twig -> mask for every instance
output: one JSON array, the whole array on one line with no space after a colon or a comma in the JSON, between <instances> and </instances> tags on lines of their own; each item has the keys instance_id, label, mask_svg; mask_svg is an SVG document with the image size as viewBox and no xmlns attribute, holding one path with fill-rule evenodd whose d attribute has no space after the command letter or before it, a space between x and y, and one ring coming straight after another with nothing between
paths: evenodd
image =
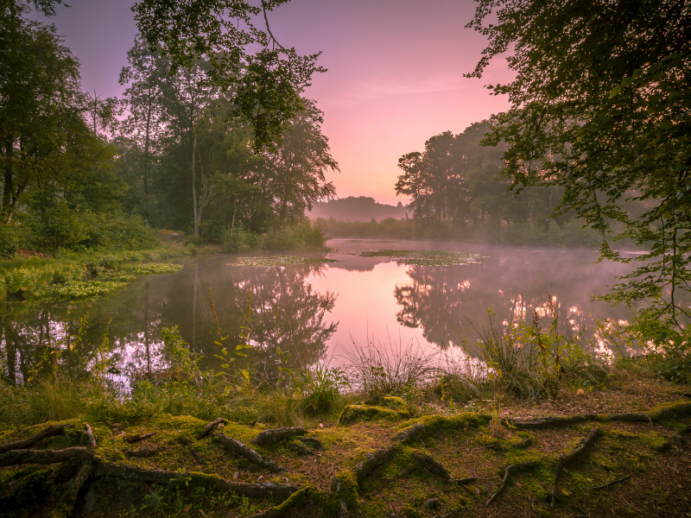
<instances>
[{"instance_id":1,"label":"twig","mask_svg":"<svg viewBox=\"0 0 691 518\"><path fill-rule=\"evenodd\" d=\"M631 478L632 474L628 474L628 475L610 482L603 485L592 488L593 491L601 490L606 489L614 485L625 481Z\"/></svg>"}]
</instances>

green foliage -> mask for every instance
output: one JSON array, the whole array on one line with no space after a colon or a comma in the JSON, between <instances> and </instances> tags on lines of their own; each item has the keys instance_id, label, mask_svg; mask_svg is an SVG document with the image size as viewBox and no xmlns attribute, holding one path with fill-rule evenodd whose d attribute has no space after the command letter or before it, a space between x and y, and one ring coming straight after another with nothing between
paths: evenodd
<instances>
[{"instance_id":1,"label":"green foliage","mask_svg":"<svg viewBox=\"0 0 691 518\"><path fill-rule=\"evenodd\" d=\"M551 296L548 304L552 317L551 325L546 331L541 329L538 314L534 311L532 325L521 321L508 323L505 331L495 325L493 312L489 310L489 326L477 332L481 337L477 344L480 350L480 356L486 365L488 378L495 386L495 396L498 391L505 391L520 398L557 397L562 386L567 382L587 386L601 386L608 377L609 370L603 360L588 351L596 349L580 341L561 334L558 330L558 317Z\"/></svg>"},{"instance_id":2,"label":"green foliage","mask_svg":"<svg viewBox=\"0 0 691 518\"><path fill-rule=\"evenodd\" d=\"M344 370L337 368L331 368L326 365L318 364L313 368L301 372L302 378L299 384L303 395L300 401L300 406L303 411L308 414L318 414L323 413L328 414L341 406L342 402L342 393L350 388L350 382Z\"/></svg>"},{"instance_id":3,"label":"green foliage","mask_svg":"<svg viewBox=\"0 0 691 518\"><path fill-rule=\"evenodd\" d=\"M326 239L321 226L306 223L293 226L287 226L263 235L257 235L245 230L242 225L236 226L232 231L229 229L224 232L223 239L223 251L233 253L265 250L270 251L303 250L321 250L325 248Z\"/></svg>"}]
</instances>

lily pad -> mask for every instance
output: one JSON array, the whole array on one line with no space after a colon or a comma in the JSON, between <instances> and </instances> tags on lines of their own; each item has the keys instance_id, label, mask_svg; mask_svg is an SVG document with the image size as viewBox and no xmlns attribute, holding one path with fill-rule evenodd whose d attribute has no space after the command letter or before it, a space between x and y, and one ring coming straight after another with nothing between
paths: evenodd
<instances>
[{"instance_id":1,"label":"lily pad","mask_svg":"<svg viewBox=\"0 0 691 518\"><path fill-rule=\"evenodd\" d=\"M336 262L337 260L320 258L308 258L296 256L273 256L269 257L238 257L234 259L234 262L228 264L229 266L242 267L268 267L287 266L309 264L316 264Z\"/></svg>"},{"instance_id":2,"label":"lily pad","mask_svg":"<svg viewBox=\"0 0 691 518\"><path fill-rule=\"evenodd\" d=\"M388 250L371 251L359 253L363 257L387 257L396 259L399 264L411 265L434 266L440 266L463 265L476 264L486 256L478 254L445 251L423 250Z\"/></svg>"}]
</instances>

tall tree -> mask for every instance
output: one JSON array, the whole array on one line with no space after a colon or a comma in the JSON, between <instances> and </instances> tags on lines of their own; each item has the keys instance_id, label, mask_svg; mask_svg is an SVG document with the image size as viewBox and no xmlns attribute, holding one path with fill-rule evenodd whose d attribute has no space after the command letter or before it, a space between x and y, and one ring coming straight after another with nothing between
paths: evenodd
<instances>
[{"instance_id":1,"label":"tall tree","mask_svg":"<svg viewBox=\"0 0 691 518\"><path fill-rule=\"evenodd\" d=\"M162 123L163 115L163 84L167 70L166 64L158 51L151 51L148 46L141 38L137 36L134 47L128 51L128 66L122 68L119 81L121 85L129 85L124 94L129 115L123 124L122 132L135 141L142 151L140 168L143 190L143 215L148 224L150 216L149 211L149 188L154 153L164 130Z\"/></svg>"},{"instance_id":2,"label":"tall tree","mask_svg":"<svg viewBox=\"0 0 691 518\"><path fill-rule=\"evenodd\" d=\"M691 251L691 82L691 6L682 0L635 0L568 0L558 3L541 0L478 0L476 15L469 25L489 38L489 43L471 77L480 77L492 58L511 50L508 63L517 76L509 84L489 86L497 94L508 95L512 108L494 118L492 134L485 141L492 146L503 139L508 145L503 174L520 189L533 185L558 185L564 189L559 211L575 211L587 224L603 234L602 258L630 262L612 250L607 239L616 221L626 229L614 238L630 237L650 251L637 259L644 263L625 278L626 282L614 289L608 300L633 306L645 302L638 321L647 335L662 343L671 340L680 344L684 317L690 316L679 296L689 291ZM626 202L633 200L648 205L642 213L634 213Z\"/></svg>"}]
</instances>

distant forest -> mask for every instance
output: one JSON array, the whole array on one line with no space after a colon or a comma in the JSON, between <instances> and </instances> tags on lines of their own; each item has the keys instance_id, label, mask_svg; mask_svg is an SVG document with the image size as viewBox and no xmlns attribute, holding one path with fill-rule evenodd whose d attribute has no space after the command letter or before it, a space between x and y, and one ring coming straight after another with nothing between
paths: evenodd
<instances>
[{"instance_id":1,"label":"distant forest","mask_svg":"<svg viewBox=\"0 0 691 518\"><path fill-rule=\"evenodd\" d=\"M379 222L387 218L402 219L406 219L406 212L412 216L412 212L399 201L398 206L377 203L373 198L362 196L331 200L326 202L316 203L309 215L312 218L322 218L326 219L333 218L337 220L348 221L369 222L373 219Z\"/></svg>"}]
</instances>

